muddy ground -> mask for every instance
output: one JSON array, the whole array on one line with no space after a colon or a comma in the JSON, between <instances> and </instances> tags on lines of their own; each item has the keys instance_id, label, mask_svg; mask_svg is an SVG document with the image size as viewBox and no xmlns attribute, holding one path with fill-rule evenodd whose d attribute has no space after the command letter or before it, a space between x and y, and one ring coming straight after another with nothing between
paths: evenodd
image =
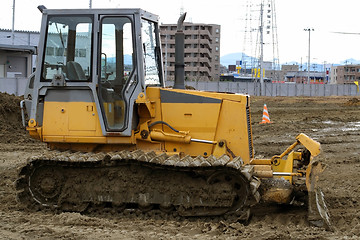
<instances>
[{"instance_id":1,"label":"muddy ground","mask_svg":"<svg viewBox=\"0 0 360 240\"><path fill-rule=\"evenodd\" d=\"M294 140L298 133L305 133L321 143L323 152L318 158L327 164L327 168L323 174L320 182L327 201L335 231L327 231L323 229L309 226L306 220L306 207L279 206L266 209L255 209L254 214L249 224L214 221L210 219L155 219L145 216L139 217L128 215L119 216L109 213L84 214L74 213L34 212L23 209L15 200L15 190L13 184L17 174L17 167L23 164L29 156L36 153L47 151L45 145L30 139L22 128L20 114L18 107L19 98L5 94L0 94L0 239L163 239L236 239L240 238L249 239L360 239L360 102L360 98L346 97L327 97L309 98L305 97L289 98L282 97L270 98L252 97L252 123L256 155L268 157L279 153L288 147ZM260 125L264 102L267 106L272 124L266 125Z\"/></svg>"}]
</instances>

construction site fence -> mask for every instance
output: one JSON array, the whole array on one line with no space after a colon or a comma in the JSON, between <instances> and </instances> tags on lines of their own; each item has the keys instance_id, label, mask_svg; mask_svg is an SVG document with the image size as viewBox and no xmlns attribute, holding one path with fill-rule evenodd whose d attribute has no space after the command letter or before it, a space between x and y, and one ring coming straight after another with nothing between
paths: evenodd
<instances>
[{"instance_id":1,"label":"construction site fence","mask_svg":"<svg viewBox=\"0 0 360 240\"><path fill-rule=\"evenodd\" d=\"M24 95L25 90L28 79L29 78L21 77L18 77L14 78L0 78L0 92L11 94L13 94L17 96L21 96Z\"/></svg>"},{"instance_id":2,"label":"construction site fence","mask_svg":"<svg viewBox=\"0 0 360 240\"><path fill-rule=\"evenodd\" d=\"M190 86L198 90L220 92L226 92L247 94L255 96L262 96L260 95L269 96L320 96L360 96L360 92L355 84L311 84L289 83L264 83L264 90L261 95L261 84L258 82L223 82L189 81L185 81L185 86ZM167 81L165 86L173 86L173 81Z\"/></svg>"},{"instance_id":3,"label":"construction site fence","mask_svg":"<svg viewBox=\"0 0 360 240\"><path fill-rule=\"evenodd\" d=\"M306 84L284 83L264 83L264 96L360 96L360 93L355 84ZM261 90L260 83L256 82L227 82L185 81L185 85L190 86L198 90L220 92L227 92L249 94L249 95L260 96ZM0 92L5 92L9 94L13 94L19 96L24 95L25 89L27 82L27 78L22 78L0 78ZM174 86L174 81L166 81L166 86Z\"/></svg>"}]
</instances>

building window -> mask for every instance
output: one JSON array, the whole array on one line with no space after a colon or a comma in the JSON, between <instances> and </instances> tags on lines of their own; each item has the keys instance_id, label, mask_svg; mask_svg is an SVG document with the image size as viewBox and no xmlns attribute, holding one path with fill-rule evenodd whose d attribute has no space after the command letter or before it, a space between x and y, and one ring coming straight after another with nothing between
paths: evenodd
<instances>
[{"instance_id":1,"label":"building window","mask_svg":"<svg viewBox=\"0 0 360 240\"><path fill-rule=\"evenodd\" d=\"M55 56L63 56L64 52L63 49L59 48L56 48L55 52ZM66 54L67 48L65 48L65 56Z\"/></svg>"},{"instance_id":2,"label":"building window","mask_svg":"<svg viewBox=\"0 0 360 240\"><path fill-rule=\"evenodd\" d=\"M215 48L216 53L217 52L219 51L219 47L217 45Z\"/></svg>"},{"instance_id":3,"label":"building window","mask_svg":"<svg viewBox=\"0 0 360 240\"><path fill-rule=\"evenodd\" d=\"M46 50L46 55L50 56L54 56L54 47L47 47Z\"/></svg>"},{"instance_id":4,"label":"building window","mask_svg":"<svg viewBox=\"0 0 360 240\"><path fill-rule=\"evenodd\" d=\"M217 42L219 42L219 38L217 37L215 38L215 42L219 43Z\"/></svg>"},{"instance_id":5,"label":"building window","mask_svg":"<svg viewBox=\"0 0 360 240\"><path fill-rule=\"evenodd\" d=\"M219 33L219 27L218 29L217 27L215 32L218 33Z\"/></svg>"},{"instance_id":6,"label":"building window","mask_svg":"<svg viewBox=\"0 0 360 240\"><path fill-rule=\"evenodd\" d=\"M75 57L84 57L82 58L86 57L86 49L75 49Z\"/></svg>"}]
</instances>

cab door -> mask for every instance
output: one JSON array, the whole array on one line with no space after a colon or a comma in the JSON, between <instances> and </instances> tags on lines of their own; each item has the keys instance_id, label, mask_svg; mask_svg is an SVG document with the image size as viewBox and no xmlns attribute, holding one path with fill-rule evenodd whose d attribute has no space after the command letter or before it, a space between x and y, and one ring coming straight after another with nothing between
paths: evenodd
<instances>
[{"instance_id":1,"label":"cab door","mask_svg":"<svg viewBox=\"0 0 360 240\"><path fill-rule=\"evenodd\" d=\"M125 16L102 16L100 22L100 35L99 47L101 56L100 61L98 93L101 108L105 126L107 132L121 132L129 127L129 118L132 116L129 101L135 88L131 88L137 77L135 60L134 58L135 54L134 33L134 20L132 15Z\"/></svg>"}]
</instances>

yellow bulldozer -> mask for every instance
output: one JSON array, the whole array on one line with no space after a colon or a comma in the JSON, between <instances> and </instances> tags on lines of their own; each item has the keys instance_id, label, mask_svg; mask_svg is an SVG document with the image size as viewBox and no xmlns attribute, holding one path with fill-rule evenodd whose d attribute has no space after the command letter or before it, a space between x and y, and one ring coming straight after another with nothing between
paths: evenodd
<instances>
[{"instance_id":1,"label":"yellow bulldozer","mask_svg":"<svg viewBox=\"0 0 360 240\"><path fill-rule=\"evenodd\" d=\"M250 109L250 99L249 95L184 90L184 40L183 23L185 14L179 18L176 35L175 83L173 88L165 88L158 17L141 9L79 9L53 10L38 6L43 15L41 27L36 71L30 77L21 107L23 115L27 112L26 129L32 137L46 143L52 151L31 157L25 166L21 167L16 183L17 199L27 207L58 209L62 211L84 211L91 205L105 205L121 210L137 208L144 212L157 210L186 217L191 216L234 216L239 220L249 219L251 207L261 202L291 203L299 191L308 195L309 221L315 225L330 228L330 219L322 193L317 185L317 180L322 170L321 163L312 159L320 153L320 144L303 134L299 134L292 145L279 155L266 159L254 158Z\"/></svg>"}]
</instances>

